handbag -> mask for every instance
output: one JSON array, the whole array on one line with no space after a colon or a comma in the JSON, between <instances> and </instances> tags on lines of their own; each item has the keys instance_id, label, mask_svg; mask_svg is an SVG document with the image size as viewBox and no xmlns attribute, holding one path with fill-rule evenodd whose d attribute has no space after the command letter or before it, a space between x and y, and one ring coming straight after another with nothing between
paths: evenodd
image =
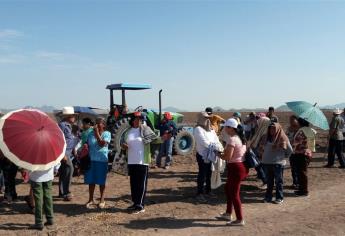
<instances>
[{"instance_id":1,"label":"handbag","mask_svg":"<svg viewBox=\"0 0 345 236\"><path fill-rule=\"evenodd\" d=\"M245 154L245 158L244 163L246 167L250 169L251 168L255 168L260 165L260 162L258 158L257 157L257 156L252 149L248 149Z\"/></svg>"},{"instance_id":2,"label":"handbag","mask_svg":"<svg viewBox=\"0 0 345 236\"><path fill-rule=\"evenodd\" d=\"M84 173L89 169L90 169L91 162L89 154L89 151L88 144L84 144L78 151L78 156L77 158L79 162L79 167L82 173Z\"/></svg>"}]
</instances>

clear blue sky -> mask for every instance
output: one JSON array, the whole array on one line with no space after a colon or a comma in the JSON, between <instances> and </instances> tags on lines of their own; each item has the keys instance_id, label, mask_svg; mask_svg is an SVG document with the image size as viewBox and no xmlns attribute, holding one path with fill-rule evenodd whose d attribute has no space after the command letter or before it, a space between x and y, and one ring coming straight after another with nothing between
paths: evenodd
<instances>
[{"instance_id":1,"label":"clear blue sky","mask_svg":"<svg viewBox=\"0 0 345 236\"><path fill-rule=\"evenodd\" d=\"M220 106L224 108L248 108L277 106L291 100L305 100L323 105L345 102L345 1L162 1L83 1L79 0L63 1L0 1L0 108L16 108L28 105L40 106L46 104L59 108L65 105L85 105L108 107L108 92L104 89L107 84L121 82L152 83L153 91L133 92L128 95L129 106L143 105L147 107L158 107L158 89L164 89L164 107L171 106L189 110L200 110L207 106Z\"/></svg>"}]
</instances>

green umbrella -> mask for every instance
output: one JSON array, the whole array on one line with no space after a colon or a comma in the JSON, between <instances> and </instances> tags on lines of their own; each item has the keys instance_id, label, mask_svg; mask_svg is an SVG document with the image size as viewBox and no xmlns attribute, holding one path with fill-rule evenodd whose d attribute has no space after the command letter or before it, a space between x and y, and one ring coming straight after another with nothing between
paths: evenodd
<instances>
[{"instance_id":1,"label":"green umbrella","mask_svg":"<svg viewBox=\"0 0 345 236\"><path fill-rule=\"evenodd\" d=\"M316 108L316 103L313 105L307 102L301 101L297 101L293 102L288 102L286 103L289 108L299 117L302 118L310 123L315 126L320 128L324 130L329 130L329 125L327 119L322 111L317 107Z\"/></svg>"}]
</instances>

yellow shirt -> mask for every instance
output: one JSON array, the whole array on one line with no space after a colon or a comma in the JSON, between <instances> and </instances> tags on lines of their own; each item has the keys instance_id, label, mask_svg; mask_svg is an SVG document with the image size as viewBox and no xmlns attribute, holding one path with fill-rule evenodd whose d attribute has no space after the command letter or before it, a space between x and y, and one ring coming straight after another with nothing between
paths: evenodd
<instances>
[{"instance_id":1,"label":"yellow shirt","mask_svg":"<svg viewBox=\"0 0 345 236\"><path fill-rule=\"evenodd\" d=\"M214 129L217 134L218 134L218 133L220 130L220 126L221 122L222 122L226 121L221 117L217 115L215 115L213 114L210 118L211 125L213 129Z\"/></svg>"}]
</instances>

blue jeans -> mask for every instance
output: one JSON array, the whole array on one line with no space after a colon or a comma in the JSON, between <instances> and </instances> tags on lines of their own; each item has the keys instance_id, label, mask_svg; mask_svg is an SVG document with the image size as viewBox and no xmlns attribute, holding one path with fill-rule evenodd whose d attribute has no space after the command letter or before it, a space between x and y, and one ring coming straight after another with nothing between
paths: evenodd
<instances>
[{"instance_id":1,"label":"blue jeans","mask_svg":"<svg viewBox=\"0 0 345 236\"><path fill-rule=\"evenodd\" d=\"M165 166L170 166L172 161L172 154L173 144L174 138L173 137L163 142L160 147L160 151L158 156L157 157L156 164L157 166L161 166L161 160L163 156L166 156Z\"/></svg>"},{"instance_id":2,"label":"blue jeans","mask_svg":"<svg viewBox=\"0 0 345 236\"><path fill-rule=\"evenodd\" d=\"M283 200L283 174L284 166L279 164L264 164L264 168L266 173L267 187L265 198L268 201L272 201L274 183L276 186L276 200Z\"/></svg>"}]
</instances>

